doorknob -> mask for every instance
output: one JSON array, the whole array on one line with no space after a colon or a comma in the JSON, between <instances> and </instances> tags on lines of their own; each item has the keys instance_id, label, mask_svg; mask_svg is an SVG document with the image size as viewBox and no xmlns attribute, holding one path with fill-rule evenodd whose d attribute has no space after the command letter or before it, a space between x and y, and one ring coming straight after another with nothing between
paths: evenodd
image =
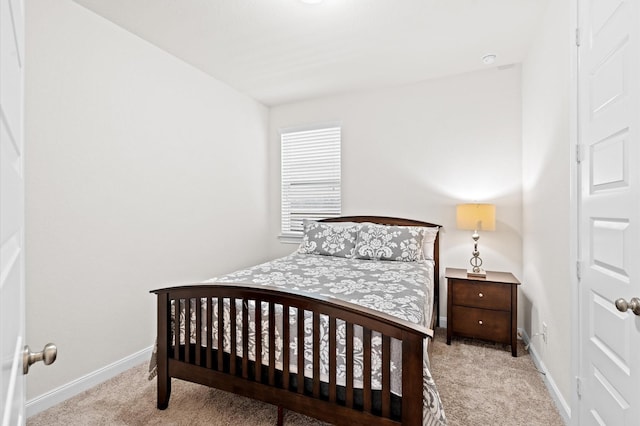
<instances>
[{"instance_id":1,"label":"doorknob","mask_svg":"<svg viewBox=\"0 0 640 426\"><path fill-rule=\"evenodd\" d=\"M52 343L47 343L44 348L43 351L35 353L31 352L28 345L25 346L23 352L23 374L28 374L30 365L34 364L34 363L39 361L43 361L45 365L49 365L53 363L56 359L57 355L57 347Z\"/></svg>"},{"instance_id":2,"label":"doorknob","mask_svg":"<svg viewBox=\"0 0 640 426\"><path fill-rule=\"evenodd\" d=\"M628 302L622 298L616 300L615 303L616 308L621 312L625 312L630 309L634 314L640 316L640 299L636 297L630 299L630 302Z\"/></svg>"}]
</instances>

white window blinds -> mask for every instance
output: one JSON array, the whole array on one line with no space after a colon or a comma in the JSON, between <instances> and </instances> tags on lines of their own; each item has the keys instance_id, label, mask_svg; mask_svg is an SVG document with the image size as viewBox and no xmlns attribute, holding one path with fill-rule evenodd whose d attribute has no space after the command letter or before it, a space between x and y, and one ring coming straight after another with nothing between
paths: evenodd
<instances>
[{"instance_id":1,"label":"white window blinds","mask_svg":"<svg viewBox=\"0 0 640 426\"><path fill-rule=\"evenodd\" d=\"M312 130L285 132L281 132L281 174L282 190L281 197L282 201L281 208L282 236L302 236L302 223L303 219L315 220L332 217L341 216L341 127L329 127Z\"/></svg>"}]
</instances>

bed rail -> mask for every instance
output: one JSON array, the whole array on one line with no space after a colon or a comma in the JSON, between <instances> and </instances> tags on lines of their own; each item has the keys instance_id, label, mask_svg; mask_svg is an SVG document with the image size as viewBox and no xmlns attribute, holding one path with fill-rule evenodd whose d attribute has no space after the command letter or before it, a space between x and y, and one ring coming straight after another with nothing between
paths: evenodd
<instances>
[{"instance_id":1,"label":"bed rail","mask_svg":"<svg viewBox=\"0 0 640 426\"><path fill-rule=\"evenodd\" d=\"M203 284L154 290L158 301L157 407L164 410L169 404L172 377L199 383L263 401L336 424L383 425L399 424L418 425L422 423L423 391L423 358L425 338L434 336L431 330L376 311L331 298L299 292L243 283L239 284ZM289 324L290 311L298 316L296 337L289 327L282 326L280 338L285 349L295 343L295 338L303 333L305 313L312 318L312 361L305 371L304 350L298 350L297 359L290 359L289 350L283 350L281 368L277 368L275 352L277 322L275 312L282 311L281 324ZM391 393L391 339L400 340L402 349L402 398ZM381 389L373 391L371 374L372 332L382 336L382 372ZM346 325L346 383L343 387L336 384L337 356L337 323ZM363 335L363 388L354 388L354 334L356 330ZM320 337L320 316L328 322L328 356L329 362L328 383L320 379L321 346ZM268 363L256 362L249 357L248 344L249 325L253 321L255 328L255 354L261 354L263 348L269 348ZM229 329L230 353L215 348L223 348L223 332L213 333L214 310L223 324L217 324L217 330ZM268 323L264 342L261 317L264 304L268 307ZM177 315L172 315L172 306L185 308L184 321ZM190 342L191 318L195 318L195 343ZM236 353L237 338L242 339L242 352ZM181 342L179 333L172 332L185 328L185 340ZM223 315L225 300L230 310L228 317ZM290 364L297 365L297 373L290 370ZM201 308L201 303L206 304L205 317ZM241 327L237 322L237 313L242 319Z\"/></svg>"}]
</instances>

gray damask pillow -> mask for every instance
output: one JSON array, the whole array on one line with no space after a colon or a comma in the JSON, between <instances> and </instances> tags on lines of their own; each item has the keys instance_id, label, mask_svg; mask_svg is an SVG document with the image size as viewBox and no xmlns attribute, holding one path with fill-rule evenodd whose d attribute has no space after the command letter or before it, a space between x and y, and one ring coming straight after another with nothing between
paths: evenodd
<instances>
[{"instance_id":1,"label":"gray damask pillow","mask_svg":"<svg viewBox=\"0 0 640 426\"><path fill-rule=\"evenodd\" d=\"M365 224L360 230L355 250L355 257L361 259L383 260L406 261L417 261L423 259L422 247L425 234L425 228L405 226L389 226L373 224Z\"/></svg>"},{"instance_id":2,"label":"gray damask pillow","mask_svg":"<svg viewBox=\"0 0 640 426\"><path fill-rule=\"evenodd\" d=\"M359 225L342 226L325 223L320 223L313 221L305 220L303 224L304 229L303 234L303 240L298 250L299 253L306 254L313 254L326 255L340 257L352 257L356 244L359 229Z\"/></svg>"}]
</instances>

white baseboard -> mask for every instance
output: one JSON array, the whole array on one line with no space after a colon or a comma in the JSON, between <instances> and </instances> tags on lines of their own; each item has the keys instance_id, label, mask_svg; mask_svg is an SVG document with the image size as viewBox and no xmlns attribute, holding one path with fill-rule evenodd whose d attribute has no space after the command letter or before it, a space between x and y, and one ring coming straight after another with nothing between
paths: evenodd
<instances>
[{"instance_id":1,"label":"white baseboard","mask_svg":"<svg viewBox=\"0 0 640 426\"><path fill-rule=\"evenodd\" d=\"M530 355L538 370L545 373L542 376L544 382L565 424L567 425L571 424L571 408L560 392L555 382L542 361L534 346L530 345L528 349ZM521 336L524 343L526 345L530 344L530 339L526 332L522 329L518 328L518 335Z\"/></svg>"},{"instance_id":2,"label":"white baseboard","mask_svg":"<svg viewBox=\"0 0 640 426\"><path fill-rule=\"evenodd\" d=\"M108 380L129 369L149 360L154 346L151 346L106 366L32 399L26 402L25 407L27 418L37 414L66 400L82 392Z\"/></svg>"},{"instance_id":3,"label":"white baseboard","mask_svg":"<svg viewBox=\"0 0 640 426\"><path fill-rule=\"evenodd\" d=\"M442 328L446 328L447 326L447 318L446 316L442 317L443 316L439 317L439 327Z\"/></svg>"}]
</instances>

